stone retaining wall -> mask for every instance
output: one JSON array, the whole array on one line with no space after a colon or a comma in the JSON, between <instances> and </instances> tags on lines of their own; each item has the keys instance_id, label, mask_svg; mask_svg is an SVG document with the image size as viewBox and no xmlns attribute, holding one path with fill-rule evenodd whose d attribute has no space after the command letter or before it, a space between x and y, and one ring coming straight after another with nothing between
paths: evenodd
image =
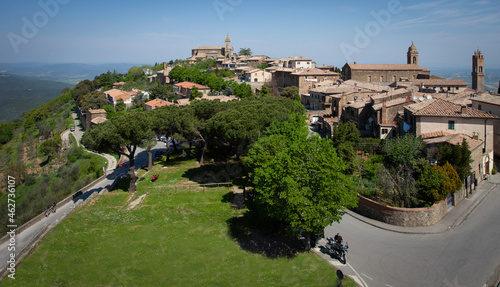
<instances>
[{"instance_id":1,"label":"stone retaining wall","mask_svg":"<svg viewBox=\"0 0 500 287\"><path fill-rule=\"evenodd\" d=\"M432 225L440 221L447 213L448 209L446 200L441 201L428 208L401 208L386 206L362 196L358 195L359 200L358 207L354 209L354 211L364 216L390 224L394 225L407 227Z\"/></svg>"}]
</instances>

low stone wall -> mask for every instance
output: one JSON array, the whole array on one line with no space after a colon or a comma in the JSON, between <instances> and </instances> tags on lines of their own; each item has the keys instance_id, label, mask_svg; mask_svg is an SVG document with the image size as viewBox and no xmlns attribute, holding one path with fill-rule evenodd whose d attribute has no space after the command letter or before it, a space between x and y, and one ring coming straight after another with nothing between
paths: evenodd
<instances>
[{"instance_id":1,"label":"low stone wall","mask_svg":"<svg viewBox=\"0 0 500 287\"><path fill-rule=\"evenodd\" d=\"M428 208L401 208L386 206L362 196L358 195L359 200L358 207L354 209L354 211L364 216L390 224L394 225L407 227L432 225L438 222L447 214L448 210L446 200L441 201Z\"/></svg>"}]
</instances>

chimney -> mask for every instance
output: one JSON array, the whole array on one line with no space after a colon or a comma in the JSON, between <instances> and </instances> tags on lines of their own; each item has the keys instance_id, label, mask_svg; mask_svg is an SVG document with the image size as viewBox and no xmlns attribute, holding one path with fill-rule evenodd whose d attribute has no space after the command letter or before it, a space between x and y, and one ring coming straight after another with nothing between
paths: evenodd
<instances>
[{"instance_id":1,"label":"chimney","mask_svg":"<svg viewBox=\"0 0 500 287\"><path fill-rule=\"evenodd\" d=\"M466 112L466 108L468 107L465 106L461 106L461 114L464 114Z\"/></svg>"},{"instance_id":2,"label":"chimney","mask_svg":"<svg viewBox=\"0 0 500 287\"><path fill-rule=\"evenodd\" d=\"M357 64L357 62L355 60L353 64Z\"/></svg>"},{"instance_id":3,"label":"chimney","mask_svg":"<svg viewBox=\"0 0 500 287\"><path fill-rule=\"evenodd\" d=\"M386 121L387 114L387 110L386 103L384 100L383 105L381 109L381 124L385 124L387 120Z\"/></svg>"},{"instance_id":4,"label":"chimney","mask_svg":"<svg viewBox=\"0 0 500 287\"><path fill-rule=\"evenodd\" d=\"M478 132L473 132L473 136L471 137L475 140L478 140L479 138L479 136Z\"/></svg>"}]
</instances>

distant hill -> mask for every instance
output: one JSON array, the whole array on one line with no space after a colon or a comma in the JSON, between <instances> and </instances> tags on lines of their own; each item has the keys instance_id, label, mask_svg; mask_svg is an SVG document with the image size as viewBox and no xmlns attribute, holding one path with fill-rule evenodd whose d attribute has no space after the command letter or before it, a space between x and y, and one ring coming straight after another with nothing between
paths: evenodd
<instances>
[{"instance_id":1,"label":"distant hill","mask_svg":"<svg viewBox=\"0 0 500 287\"><path fill-rule=\"evenodd\" d=\"M0 74L0 122L7 122L15 118L19 118L23 113L28 111L50 101L60 95L63 88L67 87L71 87L74 85L54 81L42 80L35 78L18 76L7 74Z\"/></svg>"},{"instance_id":2,"label":"distant hill","mask_svg":"<svg viewBox=\"0 0 500 287\"><path fill-rule=\"evenodd\" d=\"M49 80L67 83L75 85L79 82L86 79L93 80L95 76L111 71L111 72L115 70L119 73L127 73L132 66L142 66L142 64L119 63L117 64L95 64L97 65L76 63L56 64L23 63L0 63L0 73L6 73L12 75L31 77L43 80Z\"/></svg>"}]
</instances>

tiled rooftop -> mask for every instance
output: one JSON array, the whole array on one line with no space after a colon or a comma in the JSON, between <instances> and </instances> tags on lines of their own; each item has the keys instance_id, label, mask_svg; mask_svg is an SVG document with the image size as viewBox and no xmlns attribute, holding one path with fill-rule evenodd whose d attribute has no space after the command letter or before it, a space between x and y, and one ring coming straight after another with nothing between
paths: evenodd
<instances>
[{"instance_id":1,"label":"tiled rooftop","mask_svg":"<svg viewBox=\"0 0 500 287\"><path fill-rule=\"evenodd\" d=\"M449 117L472 118L477 118L494 119L498 118L497 116L475 109L468 107L462 107L462 106L445 100L439 99L432 99L430 100L426 100L422 102L407 106L406 108L411 111L414 115L419 116L426 116Z\"/></svg>"}]
</instances>

